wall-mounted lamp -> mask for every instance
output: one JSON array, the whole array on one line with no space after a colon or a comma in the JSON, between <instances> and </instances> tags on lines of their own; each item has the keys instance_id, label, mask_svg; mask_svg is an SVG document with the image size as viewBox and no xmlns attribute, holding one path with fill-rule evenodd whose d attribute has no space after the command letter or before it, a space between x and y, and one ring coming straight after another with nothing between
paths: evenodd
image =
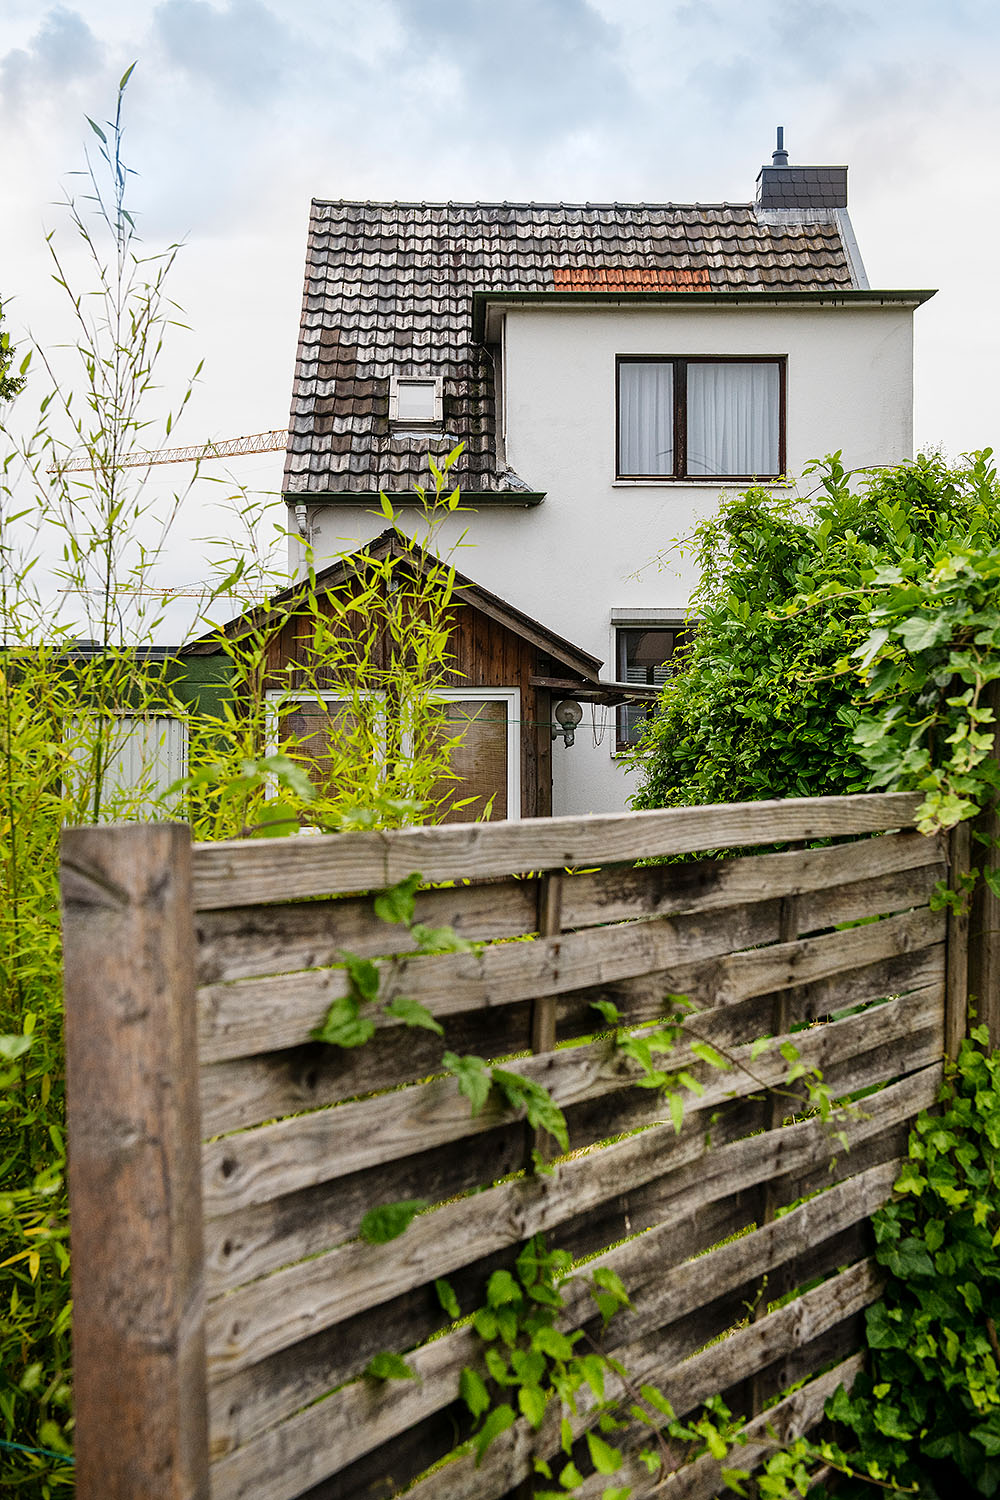
<instances>
[{"instance_id":1,"label":"wall-mounted lamp","mask_svg":"<svg viewBox=\"0 0 1000 1500\"><path fill-rule=\"evenodd\" d=\"M583 716L583 711L579 703L571 699L560 701L555 707L554 714L557 724L552 726L552 738L556 739L562 733L564 744L567 748L573 745L575 737L574 732L581 721Z\"/></svg>"}]
</instances>

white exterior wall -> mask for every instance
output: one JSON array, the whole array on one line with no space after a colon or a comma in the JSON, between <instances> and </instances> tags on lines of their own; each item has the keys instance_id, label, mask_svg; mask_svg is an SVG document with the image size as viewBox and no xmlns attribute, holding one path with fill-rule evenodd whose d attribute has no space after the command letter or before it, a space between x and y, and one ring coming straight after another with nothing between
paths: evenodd
<instances>
[{"instance_id":1,"label":"white exterior wall","mask_svg":"<svg viewBox=\"0 0 1000 1500\"><path fill-rule=\"evenodd\" d=\"M461 571L605 663L601 676L616 678L611 611L683 611L695 579L691 561L672 550L701 518L713 512L723 491L740 493L746 482L725 486L718 481L615 481L616 355L783 355L787 357L786 449L788 474L798 475L807 462L840 448L847 468L897 462L912 457L912 308L891 304L884 307L717 308L513 307L506 313L504 358L505 460L531 488L547 494L536 508L495 507L449 519L438 539L444 548L466 531L468 545L454 558ZM596 746L589 704L572 749L556 741L553 752L553 813L594 813L622 809L634 784L614 757L614 710L595 709L598 727L606 714L604 741ZM379 533L386 524L381 513L339 506L309 509L317 567ZM402 526L417 531L417 515L403 509ZM301 549L293 539L293 567L301 561Z\"/></svg>"}]
</instances>

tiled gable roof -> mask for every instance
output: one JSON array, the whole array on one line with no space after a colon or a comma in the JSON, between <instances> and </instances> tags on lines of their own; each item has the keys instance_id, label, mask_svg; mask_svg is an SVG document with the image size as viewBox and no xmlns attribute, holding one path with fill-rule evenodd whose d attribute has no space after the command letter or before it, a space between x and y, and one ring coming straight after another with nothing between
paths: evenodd
<instances>
[{"instance_id":1,"label":"tiled gable roof","mask_svg":"<svg viewBox=\"0 0 1000 1500\"><path fill-rule=\"evenodd\" d=\"M426 453L466 443L457 473L466 490L502 493L526 486L498 467L493 354L473 340L472 301L475 291L548 292L834 292L857 288L838 212L802 214L803 223L757 210L753 204L698 205L386 204L313 201L284 486L288 498L339 492L405 491L427 480ZM388 424L390 376L443 377L444 435L395 435Z\"/></svg>"}]
</instances>

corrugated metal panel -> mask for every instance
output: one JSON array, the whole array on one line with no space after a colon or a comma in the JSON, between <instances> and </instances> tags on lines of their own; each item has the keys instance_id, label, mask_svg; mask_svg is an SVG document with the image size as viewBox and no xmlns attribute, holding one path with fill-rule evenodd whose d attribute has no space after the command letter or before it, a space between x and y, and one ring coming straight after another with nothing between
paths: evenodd
<instances>
[{"instance_id":1,"label":"corrugated metal panel","mask_svg":"<svg viewBox=\"0 0 1000 1500\"><path fill-rule=\"evenodd\" d=\"M168 788L188 773L188 734L185 722L169 716L124 715L119 719L111 739L101 793L102 819L164 817L171 808L163 799ZM88 748L94 737L79 720L70 722L68 738L82 741L74 756L83 777L91 775L92 758ZM72 788L82 798L90 795L81 785Z\"/></svg>"}]
</instances>

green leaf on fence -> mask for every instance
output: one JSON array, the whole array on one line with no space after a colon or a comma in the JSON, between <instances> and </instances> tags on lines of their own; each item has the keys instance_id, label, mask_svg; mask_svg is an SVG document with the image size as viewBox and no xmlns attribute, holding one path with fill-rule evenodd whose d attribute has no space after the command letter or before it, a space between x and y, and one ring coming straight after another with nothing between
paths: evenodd
<instances>
[{"instance_id":1,"label":"green leaf on fence","mask_svg":"<svg viewBox=\"0 0 1000 1500\"><path fill-rule=\"evenodd\" d=\"M371 1244L387 1243L403 1234L417 1214L429 1206L427 1200L413 1199L384 1204L367 1212L360 1221L359 1232L362 1238Z\"/></svg>"},{"instance_id":2,"label":"green leaf on fence","mask_svg":"<svg viewBox=\"0 0 1000 1500\"><path fill-rule=\"evenodd\" d=\"M430 955L435 954L469 952L474 951L475 945L459 935L449 926L431 927L421 923L414 923L411 927L411 933L420 952Z\"/></svg>"},{"instance_id":3,"label":"green leaf on fence","mask_svg":"<svg viewBox=\"0 0 1000 1500\"><path fill-rule=\"evenodd\" d=\"M342 951L340 955L348 974L351 984L360 1000L371 1002L377 998L379 987L379 976L377 964L371 960L361 958L347 951Z\"/></svg>"},{"instance_id":4,"label":"green leaf on fence","mask_svg":"<svg viewBox=\"0 0 1000 1500\"><path fill-rule=\"evenodd\" d=\"M449 1282L444 1278L436 1278L435 1283L435 1290L442 1308L453 1320L461 1317L460 1306L455 1293Z\"/></svg>"},{"instance_id":5,"label":"green leaf on fence","mask_svg":"<svg viewBox=\"0 0 1000 1500\"><path fill-rule=\"evenodd\" d=\"M380 920L390 924L401 924L409 926L413 920L416 891L422 879L420 873L414 872L376 897L374 903L375 914Z\"/></svg>"},{"instance_id":6,"label":"green leaf on fence","mask_svg":"<svg viewBox=\"0 0 1000 1500\"><path fill-rule=\"evenodd\" d=\"M513 1408L506 1402L489 1411L481 1429L474 1439L476 1458L476 1467L479 1466L490 1444L503 1432L513 1425L516 1419Z\"/></svg>"},{"instance_id":7,"label":"green leaf on fence","mask_svg":"<svg viewBox=\"0 0 1000 1500\"><path fill-rule=\"evenodd\" d=\"M352 996L340 996L332 1003L322 1025L311 1033L313 1039L346 1048L358 1047L368 1041L375 1032L375 1022L369 1018L361 1016L358 1001Z\"/></svg>"},{"instance_id":8,"label":"green leaf on fence","mask_svg":"<svg viewBox=\"0 0 1000 1500\"><path fill-rule=\"evenodd\" d=\"M493 1080L510 1106L524 1109L529 1124L538 1129L543 1129L553 1137L565 1152L569 1149L568 1129L564 1114L547 1090L535 1081L518 1074L494 1067L492 1071Z\"/></svg>"},{"instance_id":9,"label":"green leaf on fence","mask_svg":"<svg viewBox=\"0 0 1000 1500\"><path fill-rule=\"evenodd\" d=\"M501 1269L492 1273L487 1284L486 1298L488 1306L495 1309L507 1304L521 1301L521 1290L508 1270Z\"/></svg>"},{"instance_id":10,"label":"green leaf on fence","mask_svg":"<svg viewBox=\"0 0 1000 1500\"><path fill-rule=\"evenodd\" d=\"M417 1373L398 1353L382 1352L373 1357L365 1368L364 1375L379 1380L420 1379Z\"/></svg>"},{"instance_id":11,"label":"green leaf on fence","mask_svg":"<svg viewBox=\"0 0 1000 1500\"><path fill-rule=\"evenodd\" d=\"M597 1010L608 1025L612 1026L617 1025L621 1018L621 1012L619 1008L614 1002L606 1000L594 1000L589 1003L591 1008Z\"/></svg>"},{"instance_id":12,"label":"green leaf on fence","mask_svg":"<svg viewBox=\"0 0 1000 1500\"><path fill-rule=\"evenodd\" d=\"M297 811L288 803L277 798L263 803L257 812L257 820L250 830L250 837L287 837L293 832L297 832L300 826Z\"/></svg>"},{"instance_id":13,"label":"green leaf on fence","mask_svg":"<svg viewBox=\"0 0 1000 1500\"><path fill-rule=\"evenodd\" d=\"M429 1030L443 1036L444 1029L427 1008L419 1002L405 997L399 997L385 1006L385 1012L411 1027L417 1027Z\"/></svg>"},{"instance_id":14,"label":"green leaf on fence","mask_svg":"<svg viewBox=\"0 0 1000 1500\"><path fill-rule=\"evenodd\" d=\"M616 1472L621 1467L623 1460L622 1452L606 1442L596 1433L589 1431L585 1434L590 1457L595 1469L599 1474L608 1475Z\"/></svg>"},{"instance_id":15,"label":"green leaf on fence","mask_svg":"<svg viewBox=\"0 0 1000 1500\"><path fill-rule=\"evenodd\" d=\"M479 1114L486 1103L492 1087L490 1072L484 1060L474 1055L459 1056L451 1052L445 1052L442 1059L443 1067L455 1077L460 1091L470 1102L473 1117Z\"/></svg>"},{"instance_id":16,"label":"green leaf on fence","mask_svg":"<svg viewBox=\"0 0 1000 1500\"><path fill-rule=\"evenodd\" d=\"M484 1412L490 1407L489 1393L481 1376L473 1369L466 1367L461 1372L459 1389L461 1397L475 1420Z\"/></svg>"},{"instance_id":17,"label":"green leaf on fence","mask_svg":"<svg viewBox=\"0 0 1000 1500\"><path fill-rule=\"evenodd\" d=\"M522 1386L518 1393L518 1403L522 1414L534 1429L539 1429L548 1403L548 1396L536 1385Z\"/></svg>"}]
</instances>

